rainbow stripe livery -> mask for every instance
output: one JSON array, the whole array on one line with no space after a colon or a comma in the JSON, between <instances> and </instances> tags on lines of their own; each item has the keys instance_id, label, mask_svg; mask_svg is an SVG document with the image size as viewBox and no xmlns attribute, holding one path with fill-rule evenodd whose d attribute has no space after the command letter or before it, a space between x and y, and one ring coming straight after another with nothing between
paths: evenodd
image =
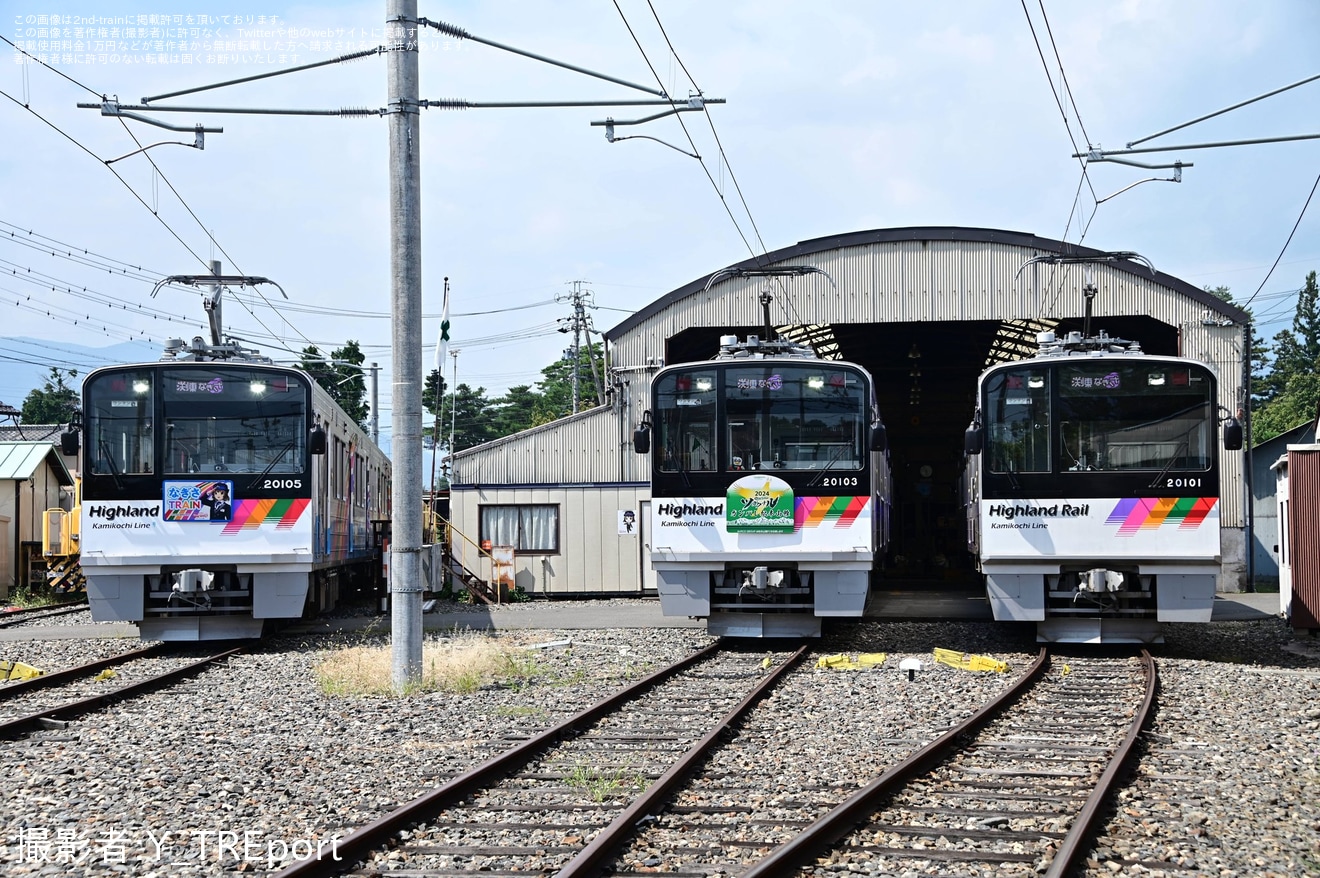
<instances>
[{"instance_id":1,"label":"rainbow stripe livery","mask_svg":"<svg viewBox=\"0 0 1320 878\"><path fill-rule=\"evenodd\" d=\"M232 518L225 526L223 533L228 534L258 528L267 521L274 520L276 529L292 529L310 502L306 497L295 499L275 499L243 500L235 506Z\"/></svg>"},{"instance_id":2,"label":"rainbow stripe livery","mask_svg":"<svg viewBox=\"0 0 1320 878\"><path fill-rule=\"evenodd\" d=\"M1177 522L1180 529L1196 529L1216 505L1218 498L1127 498L1120 500L1106 520L1106 524L1118 524L1117 536L1131 536L1142 530L1155 530L1167 523Z\"/></svg>"},{"instance_id":3,"label":"rainbow stripe livery","mask_svg":"<svg viewBox=\"0 0 1320 878\"><path fill-rule=\"evenodd\" d=\"M822 527L827 522L833 520L835 528L849 528L866 508L869 498L865 496L838 496L836 497L800 497L796 499L794 514L795 529Z\"/></svg>"}]
</instances>

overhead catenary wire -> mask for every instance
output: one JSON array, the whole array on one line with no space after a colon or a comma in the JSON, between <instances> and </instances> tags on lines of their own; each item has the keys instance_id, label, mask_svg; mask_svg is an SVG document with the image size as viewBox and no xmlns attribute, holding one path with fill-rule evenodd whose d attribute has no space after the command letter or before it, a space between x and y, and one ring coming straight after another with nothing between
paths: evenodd
<instances>
[{"instance_id":1,"label":"overhead catenary wire","mask_svg":"<svg viewBox=\"0 0 1320 878\"><path fill-rule=\"evenodd\" d=\"M83 144L36 111L3 90L0 90L0 95L20 106L107 168L129 191L185 249L190 254L200 262L206 263L164 219L157 210L153 209L117 171Z\"/></svg>"},{"instance_id":2,"label":"overhead catenary wire","mask_svg":"<svg viewBox=\"0 0 1320 878\"><path fill-rule=\"evenodd\" d=\"M107 160L102 159L80 142L29 106L0 89L0 94L22 107L86 153L95 158L121 182L134 196L198 262L209 269L210 263L193 250L160 214L159 210L150 206ZM146 158L158 178L164 181L179 202L198 225L214 247L224 255L231 265L238 267L238 263L223 247L147 152L141 154ZM241 307L268 332L275 333L239 298ZM143 145L122 117L118 117L125 131L140 149ZM87 91L104 99L103 94L78 81L65 76L70 81ZM291 322L281 315L281 320L296 333L306 339L302 332ZM278 310L258 289L257 293L273 311L279 314ZM6 39L14 48L25 56L37 60L32 55ZM61 72L41 62L43 66L63 76Z\"/></svg>"},{"instance_id":3,"label":"overhead catenary wire","mask_svg":"<svg viewBox=\"0 0 1320 878\"><path fill-rule=\"evenodd\" d=\"M1078 158L1081 175L1061 240L1066 243L1074 216L1078 216L1083 183L1089 190L1096 207L1083 225L1079 222L1079 232L1076 244L1080 245L1084 241L1090 226L1098 212L1100 200L1090 179L1086 159ZM1077 153L1077 139L1074 137L1068 112L1053 80L1049 63L1046 58L1040 39L1025 0L1020 0L1023 11L1056 105L1060 113L1070 142ZM1060 54L1050 28L1042 0L1038 0L1042 18L1045 22L1046 32L1071 106L1085 138L1085 128L1068 84ZM1072 265L1064 266L1055 281L1053 293L1039 301L1037 317L1041 318L1052 311L1072 270Z\"/></svg>"},{"instance_id":4,"label":"overhead catenary wire","mask_svg":"<svg viewBox=\"0 0 1320 878\"><path fill-rule=\"evenodd\" d=\"M766 249L762 241L762 254L758 254L745 235L723 193L714 179L704 161L699 158L701 166L727 213L744 244L754 259L761 261ZM613 0L615 8L657 83L663 88L663 81L655 69L617 1ZM675 115L694 153L699 153L697 146L681 116ZM676 106L679 101L672 101Z\"/></svg>"},{"instance_id":5,"label":"overhead catenary wire","mask_svg":"<svg viewBox=\"0 0 1320 878\"><path fill-rule=\"evenodd\" d=\"M28 59L37 63L71 83L97 97L102 97L102 94L70 76L57 68L51 66L44 61L31 54L1 34L0 40L9 45Z\"/></svg>"},{"instance_id":6,"label":"overhead catenary wire","mask_svg":"<svg viewBox=\"0 0 1320 878\"><path fill-rule=\"evenodd\" d=\"M722 188L716 181L705 161L701 159L694 139L681 115L675 116L712 187L715 191L748 251L758 266L765 266L768 255L768 250L719 139L713 122L708 111L706 116L716 143L722 168L727 169L754 235L760 247L759 252L752 246L732 210ZM612 1L624 25L652 75L663 89L664 84L618 2ZM696 94L701 95L702 90L677 54L657 13L647 0L651 13L672 55L684 71ZM782 278L774 278L780 292L780 300L790 319L800 324L804 323L786 290Z\"/></svg>"},{"instance_id":7,"label":"overhead catenary wire","mask_svg":"<svg viewBox=\"0 0 1320 878\"><path fill-rule=\"evenodd\" d=\"M31 283L54 292L61 293L106 306L112 310L132 311L156 318L179 322L193 322L180 317L175 313L144 306L140 304L132 307L117 296L95 290L85 285L76 285L68 281L4 259L0 259L0 275Z\"/></svg>"},{"instance_id":8,"label":"overhead catenary wire","mask_svg":"<svg viewBox=\"0 0 1320 878\"><path fill-rule=\"evenodd\" d=\"M1246 301L1242 307L1247 307L1258 295L1279 263L1291 242L1305 215L1318 186L1320 186L1320 174L1318 176L1310 191L1295 223L1277 257L1255 292Z\"/></svg>"},{"instance_id":9,"label":"overhead catenary wire","mask_svg":"<svg viewBox=\"0 0 1320 878\"><path fill-rule=\"evenodd\" d=\"M154 282L166 273L152 271L141 266L97 253L85 248L66 243L1 219L0 225L9 229L0 228L0 242L8 242L84 266L138 280Z\"/></svg>"}]
</instances>

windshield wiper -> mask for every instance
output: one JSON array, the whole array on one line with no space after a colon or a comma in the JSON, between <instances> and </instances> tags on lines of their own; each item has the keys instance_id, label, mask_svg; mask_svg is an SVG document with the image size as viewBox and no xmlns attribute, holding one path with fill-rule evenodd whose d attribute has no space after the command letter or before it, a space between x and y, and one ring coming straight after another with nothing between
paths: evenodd
<instances>
[{"instance_id":1,"label":"windshield wiper","mask_svg":"<svg viewBox=\"0 0 1320 878\"><path fill-rule=\"evenodd\" d=\"M1175 450L1175 454L1170 457L1168 462L1160 472L1156 476L1148 488L1154 488L1158 487L1159 483L1167 474L1172 468L1174 463L1178 458L1179 453L1186 451L1189 445L1189 440L1184 439Z\"/></svg>"},{"instance_id":2,"label":"windshield wiper","mask_svg":"<svg viewBox=\"0 0 1320 878\"><path fill-rule=\"evenodd\" d=\"M113 453L110 448L106 439L102 438L99 443L99 447L104 457L105 463L109 468L117 489L122 492L124 487L120 477L120 473L113 459Z\"/></svg>"},{"instance_id":3,"label":"windshield wiper","mask_svg":"<svg viewBox=\"0 0 1320 878\"><path fill-rule=\"evenodd\" d=\"M259 482L271 472L274 466L280 462L286 453L294 447L294 441L290 440L260 474L255 477L249 484L249 489L253 485Z\"/></svg>"},{"instance_id":4,"label":"windshield wiper","mask_svg":"<svg viewBox=\"0 0 1320 878\"><path fill-rule=\"evenodd\" d=\"M814 487L842 456L844 452L848 450L847 445L840 445L832 456L826 463L826 464L808 484L807 487Z\"/></svg>"}]
</instances>

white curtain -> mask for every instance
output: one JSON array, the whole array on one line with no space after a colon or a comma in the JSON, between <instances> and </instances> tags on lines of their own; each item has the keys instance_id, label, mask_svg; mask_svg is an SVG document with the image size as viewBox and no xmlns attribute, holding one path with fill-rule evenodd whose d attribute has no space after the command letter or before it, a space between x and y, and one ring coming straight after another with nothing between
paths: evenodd
<instances>
[{"instance_id":1,"label":"white curtain","mask_svg":"<svg viewBox=\"0 0 1320 878\"><path fill-rule=\"evenodd\" d=\"M528 505L524 506L482 506L481 511L481 538L490 540L493 545L514 546L517 551L546 552L557 551L557 530L558 508L553 505Z\"/></svg>"}]
</instances>

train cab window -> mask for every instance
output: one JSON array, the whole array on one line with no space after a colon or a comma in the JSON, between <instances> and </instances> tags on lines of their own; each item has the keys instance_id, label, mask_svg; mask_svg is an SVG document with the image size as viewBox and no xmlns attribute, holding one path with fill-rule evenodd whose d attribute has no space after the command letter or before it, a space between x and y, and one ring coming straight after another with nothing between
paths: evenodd
<instances>
[{"instance_id":1,"label":"train cab window","mask_svg":"<svg viewBox=\"0 0 1320 878\"><path fill-rule=\"evenodd\" d=\"M764 432L762 419L755 413L736 414L731 410L727 422L727 436L723 447L726 451L725 469L732 471L741 471L759 468L763 456L760 449Z\"/></svg>"},{"instance_id":2,"label":"train cab window","mask_svg":"<svg viewBox=\"0 0 1320 878\"><path fill-rule=\"evenodd\" d=\"M809 365L778 364L772 367L729 368L724 379L727 403L727 465L730 469L859 470L866 459L863 442L870 402L863 376L832 365L814 363Z\"/></svg>"},{"instance_id":3,"label":"train cab window","mask_svg":"<svg viewBox=\"0 0 1320 878\"><path fill-rule=\"evenodd\" d=\"M295 376L221 367L205 369L167 369L161 374L165 431L165 470L170 474L225 472L250 473L301 473L305 470L306 448L307 390Z\"/></svg>"},{"instance_id":4,"label":"train cab window","mask_svg":"<svg viewBox=\"0 0 1320 878\"><path fill-rule=\"evenodd\" d=\"M653 457L656 469L666 472L714 471L717 461L714 444L718 393L713 372L695 370L691 372L669 374L658 379L656 389L656 439Z\"/></svg>"},{"instance_id":5,"label":"train cab window","mask_svg":"<svg viewBox=\"0 0 1320 878\"><path fill-rule=\"evenodd\" d=\"M1045 368L1037 367L1001 370L987 378L984 415L986 422L989 467L992 472L1015 473L1038 473L1051 471L1051 418L1050 373Z\"/></svg>"},{"instance_id":6,"label":"train cab window","mask_svg":"<svg viewBox=\"0 0 1320 878\"><path fill-rule=\"evenodd\" d=\"M152 473L153 467L154 406L156 387L152 371L137 372L115 372L94 377L87 390L89 432L89 446L86 450L87 466L92 474L115 476Z\"/></svg>"},{"instance_id":7,"label":"train cab window","mask_svg":"<svg viewBox=\"0 0 1320 878\"><path fill-rule=\"evenodd\" d=\"M1134 470L1207 471L1213 456L1212 381L1208 373L1187 364L1156 365L1146 364L1127 366L1067 366L1060 369L1058 410L1063 469L1069 471L1113 471Z\"/></svg>"}]
</instances>

